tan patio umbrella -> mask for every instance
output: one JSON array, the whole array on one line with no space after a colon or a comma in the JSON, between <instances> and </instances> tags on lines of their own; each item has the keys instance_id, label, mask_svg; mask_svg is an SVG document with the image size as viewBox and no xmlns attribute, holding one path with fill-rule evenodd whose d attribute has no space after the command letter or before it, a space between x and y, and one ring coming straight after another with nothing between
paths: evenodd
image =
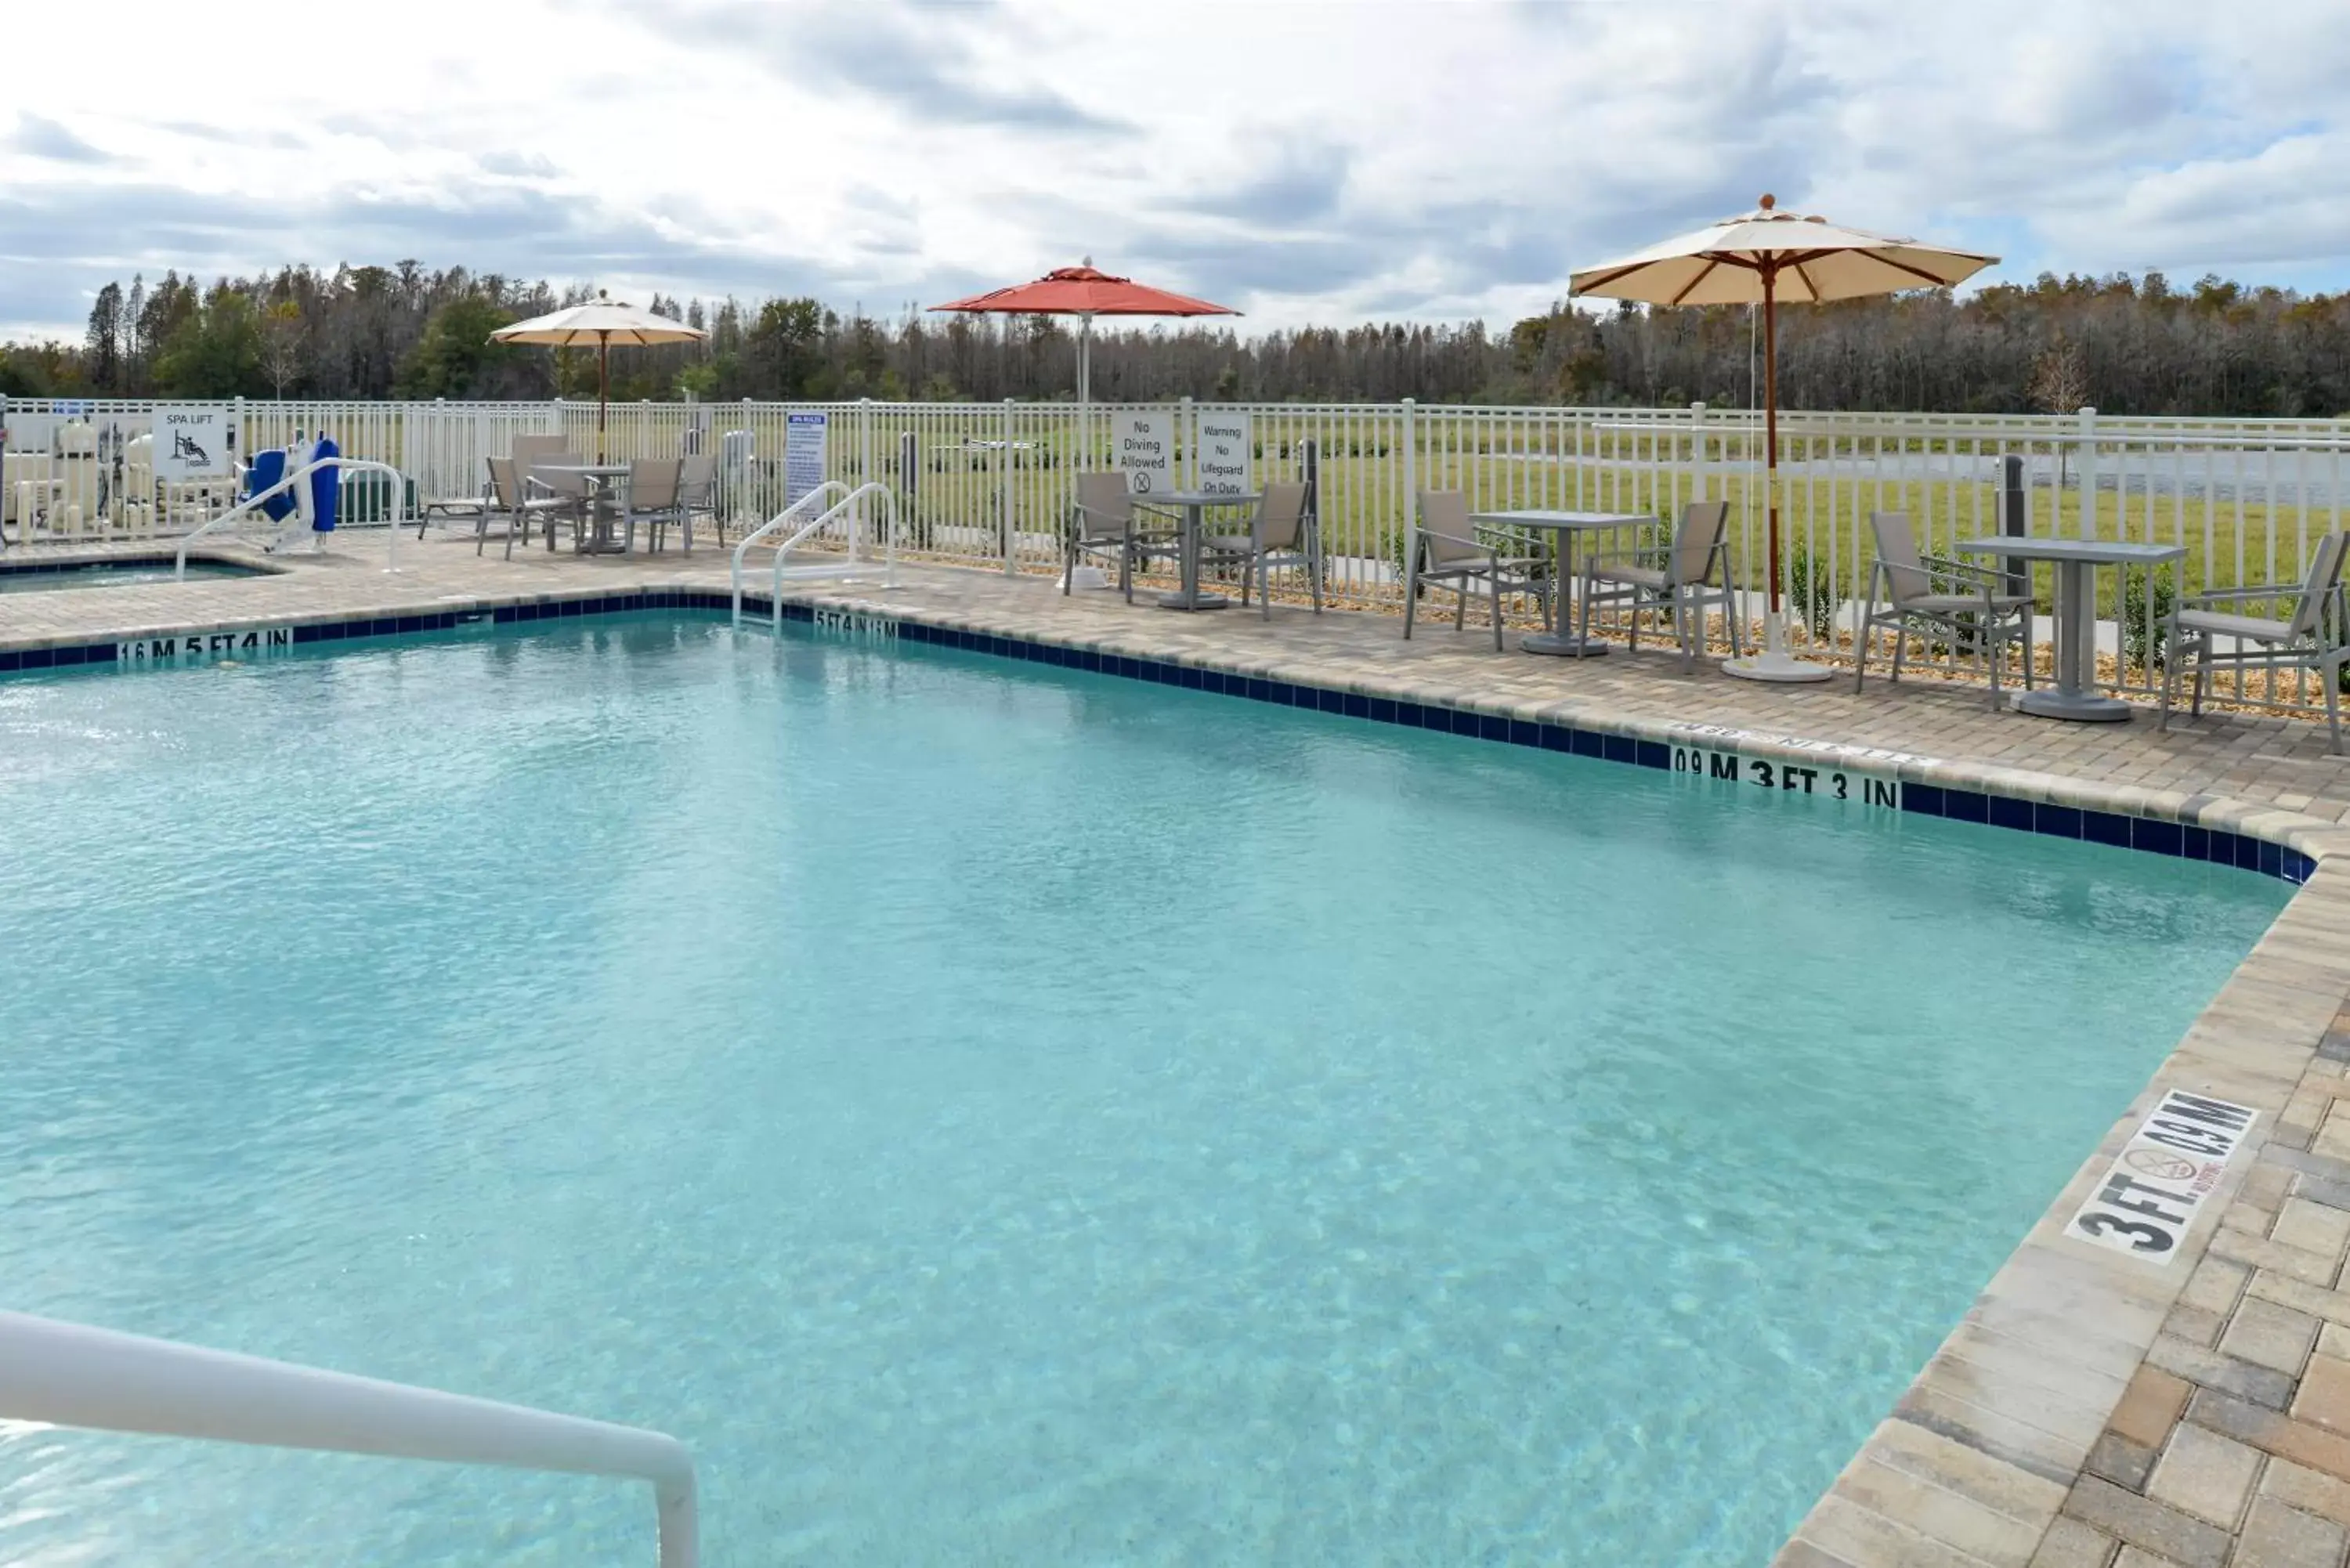
<instances>
[{"instance_id":1,"label":"tan patio umbrella","mask_svg":"<svg viewBox=\"0 0 2350 1568\"><path fill-rule=\"evenodd\" d=\"M708 333L646 309L612 300L600 289L596 303L575 306L512 324L490 334L495 342L542 344L562 347L595 346L598 351L599 386L597 462L605 462L604 440L608 396L608 349L613 344L645 345L704 340Z\"/></svg>"},{"instance_id":2,"label":"tan patio umbrella","mask_svg":"<svg viewBox=\"0 0 2350 1568\"><path fill-rule=\"evenodd\" d=\"M1764 193L1756 211L1665 242L1614 262L1574 272L1570 293L1678 306L1762 303L1763 312L1769 568L1765 648L1761 655L1725 663L1726 671L1751 679L1783 681L1826 680L1831 670L1787 655L1782 602L1776 439L1775 305L1782 299L1812 303L1955 285L2000 259L1839 227L1818 217L1778 211L1773 196Z\"/></svg>"}]
</instances>

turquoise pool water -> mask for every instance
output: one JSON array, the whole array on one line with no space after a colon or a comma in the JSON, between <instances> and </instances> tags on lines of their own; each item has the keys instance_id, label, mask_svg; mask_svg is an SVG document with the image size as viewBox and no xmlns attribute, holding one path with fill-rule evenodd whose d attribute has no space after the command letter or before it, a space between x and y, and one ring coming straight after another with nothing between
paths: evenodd
<instances>
[{"instance_id":1,"label":"turquoise pool water","mask_svg":"<svg viewBox=\"0 0 2350 1568\"><path fill-rule=\"evenodd\" d=\"M161 583L178 579L175 561L166 557L68 563L0 564L0 595L60 589ZM265 569L229 562L190 560L184 575L190 579L219 579L268 575Z\"/></svg>"},{"instance_id":2,"label":"turquoise pool water","mask_svg":"<svg viewBox=\"0 0 2350 1568\"><path fill-rule=\"evenodd\" d=\"M0 1300L14 1307L657 1427L696 1450L712 1563L1761 1563L1834 1474L2288 895L2254 875L1951 823L1877 815L1670 775L924 648L889 651L653 618L208 668L0 681ZM62 1432L0 1429L0 1560L14 1563L650 1563L650 1494L628 1484Z\"/></svg>"}]
</instances>

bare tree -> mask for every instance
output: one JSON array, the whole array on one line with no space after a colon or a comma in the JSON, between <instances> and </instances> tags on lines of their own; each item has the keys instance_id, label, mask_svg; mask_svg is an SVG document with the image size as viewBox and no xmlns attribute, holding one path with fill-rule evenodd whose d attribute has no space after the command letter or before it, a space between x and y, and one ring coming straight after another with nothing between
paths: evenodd
<instances>
[{"instance_id":1,"label":"bare tree","mask_svg":"<svg viewBox=\"0 0 2350 1568\"><path fill-rule=\"evenodd\" d=\"M2068 341L2060 330L2035 358L2026 394L2042 411L2051 414L2074 413L2087 403L2089 393L2085 357L2079 346ZM2061 493L2066 483L2069 451L2062 441L2056 443L2060 468L2055 489Z\"/></svg>"},{"instance_id":2,"label":"bare tree","mask_svg":"<svg viewBox=\"0 0 2350 1568\"><path fill-rule=\"evenodd\" d=\"M300 369L305 324L299 306L289 297L268 306L260 316L263 369L272 381L276 398L284 399L288 384L296 379Z\"/></svg>"}]
</instances>

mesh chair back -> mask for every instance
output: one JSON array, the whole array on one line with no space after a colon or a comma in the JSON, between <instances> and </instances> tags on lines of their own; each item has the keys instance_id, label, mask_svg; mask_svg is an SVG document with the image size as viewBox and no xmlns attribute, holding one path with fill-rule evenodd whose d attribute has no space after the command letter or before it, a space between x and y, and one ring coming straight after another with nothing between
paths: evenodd
<instances>
[{"instance_id":1,"label":"mesh chair back","mask_svg":"<svg viewBox=\"0 0 2350 1568\"><path fill-rule=\"evenodd\" d=\"M681 460L680 487L683 499L692 503L706 503L714 485L715 469L715 457L709 454L687 455Z\"/></svg>"},{"instance_id":2,"label":"mesh chair back","mask_svg":"<svg viewBox=\"0 0 2350 1568\"><path fill-rule=\"evenodd\" d=\"M510 443L510 455L521 472L527 472L533 462L567 450L569 438L560 435L525 435L514 437Z\"/></svg>"},{"instance_id":3,"label":"mesh chair back","mask_svg":"<svg viewBox=\"0 0 2350 1568\"><path fill-rule=\"evenodd\" d=\"M1673 542L1671 556L1674 581L1683 584L1705 583L1712 569L1726 529L1727 501L1691 502L1686 506Z\"/></svg>"},{"instance_id":4,"label":"mesh chair back","mask_svg":"<svg viewBox=\"0 0 2350 1568\"><path fill-rule=\"evenodd\" d=\"M1307 486L1302 482L1269 483L1264 487L1259 507L1257 545L1262 549L1295 549L1301 542Z\"/></svg>"},{"instance_id":5,"label":"mesh chair back","mask_svg":"<svg viewBox=\"0 0 2350 1568\"><path fill-rule=\"evenodd\" d=\"M2334 596L2344 568L2345 547L2350 547L2350 533L2338 531L2320 540L2312 556L2311 566L2299 603L2290 623L2294 637L2312 635L2320 629L2328 602Z\"/></svg>"},{"instance_id":6,"label":"mesh chair back","mask_svg":"<svg viewBox=\"0 0 2350 1568\"><path fill-rule=\"evenodd\" d=\"M1907 512L1879 512L1871 513L1871 523L1878 559L1886 567L1895 605L1927 596L1931 590L1929 578L1920 560Z\"/></svg>"},{"instance_id":7,"label":"mesh chair back","mask_svg":"<svg viewBox=\"0 0 2350 1568\"><path fill-rule=\"evenodd\" d=\"M1125 473L1111 472L1094 472L1076 475L1076 503L1082 512L1078 521L1079 533L1087 536L1123 535L1131 529L1132 500Z\"/></svg>"},{"instance_id":8,"label":"mesh chair back","mask_svg":"<svg viewBox=\"0 0 2350 1568\"><path fill-rule=\"evenodd\" d=\"M1418 498L1421 527L1420 543L1430 565L1442 566L1480 557L1483 553L1476 544L1465 491L1420 491Z\"/></svg>"},{"instance_id":9,"label":"mesh chair back","mask_svg":"<svg viewBox=\"0 0 2350 1568\"><path fill-rule=\"evenodd\" d=\"M541 465L553 464L558 468L580 465L583 461L577 453L567 451L539 453L533 461L532 476L555 494L572 499L584 498L588 493L588 477L581 472L561 472Z\"/></svg>"},{"instance_id":10,"label":"mesh chair back","mask_svg":"<svg viewBox=\"0 0 2350 1568\"><path fill-rule=\"evenodd\" d=\"M641 511L671 509L678 504L682 462L675 459L639 459L630 461L629 503L631 509Z\"/></svg>"},{"instance_id":11,"label":"mesh chair back","mask_svg":"<svg viewBox=\"0 0 2350 1568\"><path fill-rule=\"evenodd\" d=\"M487 461L494 499L499 507L511 510L519 505L524 497L515 461L512 458L489 457Z\"/></svg>"}]
</instances>

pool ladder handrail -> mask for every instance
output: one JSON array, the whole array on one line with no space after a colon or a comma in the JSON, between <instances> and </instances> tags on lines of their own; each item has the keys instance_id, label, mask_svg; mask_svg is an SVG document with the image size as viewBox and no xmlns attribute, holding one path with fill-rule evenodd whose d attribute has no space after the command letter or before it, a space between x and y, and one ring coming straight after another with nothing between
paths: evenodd
<instances>
[{"instance_id":1,"label":"pool ladder handrail","mask_svg":"<svg viewBox=\"0 0 2350 1568\"><path fill-rule=\"evenodd\" d=\"M405 509L408 483L406 475L391 465L376 461L346 457L337 454L313 460L218 515L203 522L182 538L177 552L174 578L183 580L189 547L201 536L219 530L278 494L291 492L298 482L326 468L385 473L393 481L386 570L395 574L398 535L406 520L400 515Z\"/></svg>"},{"instance_id":2,"label":"pool ladder handrail","mask_svg":"<svg viewBox=\"0 0 2350 1568\"><path fill-rule=\"evenodd\" d=\"M22 1314L0 1311L0 1417L77 1428L229 1441L254 1445L630 1478L652 1483L658 1510L659 1568L695 1568L698 1549L695 1473L691 1453L679 1440L661 1433Z\"/></svg>"},{"instance_id":3,"label":"pool ladder handrail","mask_svg":"<svg viewBox=\"0 0 2350 1568\"><path fill-rule=\"evenodd\" d=\"M733 624L740 627L744 554L752 544L785 526L812 502L836 490L841 493L835 503L775 546L771 577L771 622L778 629L781 623L781 590L790 550L847 513L849 519L848 554L845 562L792 568L787 573L795 580L849 576L861 566L858 551L864 516L864 500L868 494L879 497L885 507L886 526L883 535L884 586L895 586L897 517L895 496L887 484L870 481L851 490L839 481L827 481L738 543L732 564Z\"/></svg>"}]
</instances>

